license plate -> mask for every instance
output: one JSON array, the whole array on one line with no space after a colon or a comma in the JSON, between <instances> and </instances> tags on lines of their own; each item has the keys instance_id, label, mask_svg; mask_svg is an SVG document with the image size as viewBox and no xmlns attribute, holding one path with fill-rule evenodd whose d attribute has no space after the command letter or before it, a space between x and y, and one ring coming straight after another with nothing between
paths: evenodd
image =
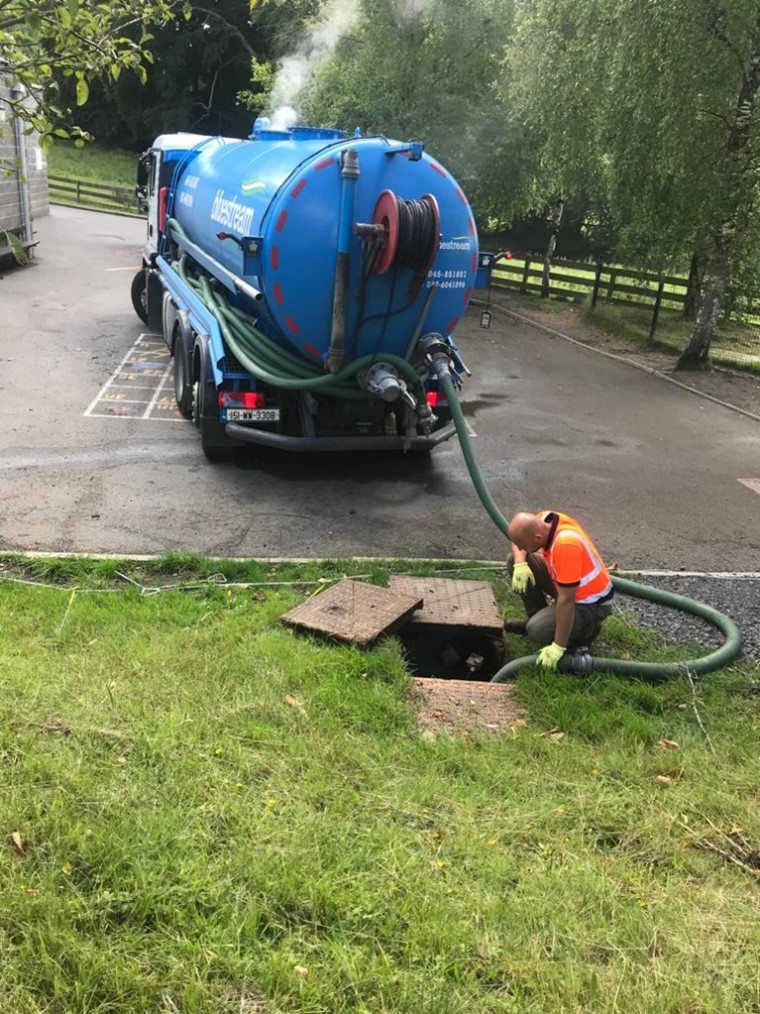
<instances>
[{"instance_id":1,"label":"license plate","mask_svg":"<svg viewBox=\"0 0 760 1014\"><path fill-rule=\"evenodd\" d=\"M226 422L239 421L258 421L275 422L279 421L280 415L279 409L226 409Z\"/></svg>"}]
</instances>

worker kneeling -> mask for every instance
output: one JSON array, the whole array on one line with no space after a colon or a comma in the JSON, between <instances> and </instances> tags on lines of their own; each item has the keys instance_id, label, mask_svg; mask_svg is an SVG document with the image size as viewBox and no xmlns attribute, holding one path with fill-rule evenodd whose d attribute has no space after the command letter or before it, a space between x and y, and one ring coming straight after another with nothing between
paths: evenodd
<instances>
[{"instance_id":1,"label":"worker kneeling","mask_svg":"<svg viewBox=\"0 0 760 1014\"><path fill-rule=\"evenodd\" d=\"M507 532L512 546L506 564L512 589L521 596L527 616L527 621L507 620L504 629L524 633L533 641L544 646L537 654L537 663L546 668L554 670L566 651L589 645L598 634L604 620L612 611L613 588L609 573L593 541L574 518L556 511L542 511L537 514L520 512L512 518Z\"/></svg>"}]
</instances>

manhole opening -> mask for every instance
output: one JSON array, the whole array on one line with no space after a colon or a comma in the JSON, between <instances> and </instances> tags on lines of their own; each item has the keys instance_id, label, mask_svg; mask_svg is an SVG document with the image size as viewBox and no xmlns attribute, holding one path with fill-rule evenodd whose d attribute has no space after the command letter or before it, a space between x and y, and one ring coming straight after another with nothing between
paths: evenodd
<instances>
[{"instance_id":1,"label":"manhole opening","mask_svg":"<svg viewBox=\"0 0 760 1014\"><path fill-rule=\"evenodd\" d=\"M427 628L424 632L409 625L397 633L403 647L407 664L413 676L489 682L491 678L508 660L504 640L475 629Z\"/></svg>"}]
</instances>

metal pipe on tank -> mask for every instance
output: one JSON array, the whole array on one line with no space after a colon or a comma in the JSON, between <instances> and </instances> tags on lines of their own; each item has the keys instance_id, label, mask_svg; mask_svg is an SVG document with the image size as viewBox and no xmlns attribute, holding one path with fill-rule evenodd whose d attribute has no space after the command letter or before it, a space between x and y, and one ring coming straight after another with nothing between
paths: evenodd
<instances>
[{"instance_id":1,"label":"metal pipe on tank","mask_svg":"<svg viewBox=\"0 0 760 1014\"><path fill-rule=\"evenodd\" d=\"M350 260L350 246L352 234L355 189L360 173L357 150L348 149L343 152L341 167L342 184L338 242L330 344L326 359L326 365L330 372L335 373L342 367L345 347L346 313L349 284Z\"/></svg>"},{"instance_id":2,"label":"metal pipe on tank","mask_svg":"<svg viewBox=\"0 0 760 1014\"><path fill-rule=\"evenodd\" d=\"M431 285L426 298L424 304L408 346L404 358L409 361L417 349L417 344L421 335L423 326L431 306L437 290L437 285Z\"/></svg>"}]
</instances>

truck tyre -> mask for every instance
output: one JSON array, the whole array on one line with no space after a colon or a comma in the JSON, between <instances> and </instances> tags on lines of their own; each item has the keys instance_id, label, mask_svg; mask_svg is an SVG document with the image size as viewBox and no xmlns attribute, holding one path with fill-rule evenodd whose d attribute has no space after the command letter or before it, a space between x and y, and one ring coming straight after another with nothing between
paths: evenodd
<instances>
[{"instance_id":1,"label":"truck tyre","mask_svg":"<svg viewBox=\"0 0 760 1014\"><path fill-rule=\"evenodd\" d=\"M208 359L208 354L202 343L198 343L195 347L194 357L196 366L193 389L192 410L193 421L200 432L202 450L209 462L218 462L229 460L233 455L238 445L230 440L226 435L223 424L219 421L217 395L212 371Z\"/></svg>"},{"instance_id":2,"label":"truck tyre","mask_svg":"<svg viewBox=\"0 0 760 1014\"><path fill-rule=\"evenodd\" d=\"M144 267L134 276L131 287L131 297L134 309L140 319L144 324L148 324L147 290L146 273Z\"/></svg>"},{"instance_id":3,"label":"truck tyre","mask_svg":"<svg viewBox=\"0 0 760 1014\"><path fill-rule=\"evenodd\" d=\"M174 355L174 325L177 308L169 292L165 290L163 299L162 318L163 325L162 330L164 341L170 351L171 355Z\"/></svg>"},{"instance_id":4,"label":"truck tyre","mask_svg":"<svg viewBox=\"0 0 760 1014\"><path fill-rule=\"evenodd\" d=\"M193 409L193 384L192 363L194 336L186 314L180 310L176 315L170 340L170 346L173 350L174 359L173 364L174 389L177 406L184 418L191 418Z\"/></svg>"}]
</instances>

